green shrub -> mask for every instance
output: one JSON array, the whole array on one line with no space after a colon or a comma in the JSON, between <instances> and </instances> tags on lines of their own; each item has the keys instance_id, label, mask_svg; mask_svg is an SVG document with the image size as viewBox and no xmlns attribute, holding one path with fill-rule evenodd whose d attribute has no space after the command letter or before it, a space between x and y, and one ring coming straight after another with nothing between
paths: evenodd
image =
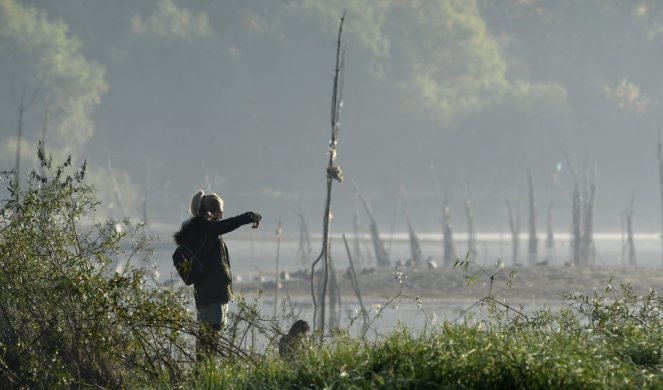
<instances>
[{"instance_id":1,"label":"green shrub","mask_svg":"<svg viewBox=\"0 0 663 390\"><path fill-rule=\"evenodd\" d=\"M3 201L0 211L0 370L0 387L61 387L91 385L117 387L136 382L142 383L175 381L182 377L191 356L191 335L196 333L195 321L186 309L188 296L183 291L159 287L151 278L146 238L140 225L133 226L127 221L94 223L93 216L96 205L93 188L85 183L85 164L79 169L73 169L70 159L56 167L39 152L42 174L33 171L23 189L17 188L11 172L3 172L2 179L9 182L9 197ZM119 264L119 271L115 271L113 264Z\"/></svg>"}]
</instances>

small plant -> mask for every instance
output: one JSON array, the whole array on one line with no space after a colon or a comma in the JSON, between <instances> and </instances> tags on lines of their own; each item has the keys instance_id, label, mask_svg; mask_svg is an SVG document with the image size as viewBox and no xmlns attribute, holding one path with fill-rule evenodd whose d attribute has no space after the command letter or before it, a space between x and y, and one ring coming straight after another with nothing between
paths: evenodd
<instances>
[{"instance_id":1,"label":"small plant","mask_svg":"<svg viewBox=\"0 0 663 390\"><path fill-rule=\"evenodd\" d=\"M523 313L523 307L517 309L510 305L504 302L499 300L494 290L496 280L502 279L506 281L506 287L511 289L513 281L516 277L516 272L513 270L506 274L504 268L504 264L502 260L498 260L495 264L496 271L490 272L475 262L469 259L470 252L468 252L464 259L456 259L453 265L454 268L462 268L466 273L465 277L467 284L476 284L478 277L483 276L489 279L489 285L487 295L474 303L469 307L461 312L455 322L464 317L474 308L478 306L483 307L487 307L491 318L499 323L509 319L509 314L514 314L525 320L530 319L527 315Z\"/></svg>"}]
</instances>

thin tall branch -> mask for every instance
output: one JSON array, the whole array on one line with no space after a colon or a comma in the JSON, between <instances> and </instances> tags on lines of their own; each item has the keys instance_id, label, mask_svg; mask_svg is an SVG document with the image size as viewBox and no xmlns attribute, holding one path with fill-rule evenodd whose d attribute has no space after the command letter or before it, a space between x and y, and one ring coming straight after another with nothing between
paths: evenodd
<instances>
[{"instance_id":1,"label":"thin tall branch","mask_svg":"<svg viewBox=\"0 0 663 390\"><path fill-rule=\"evenodd\" d=\"M563 154L569 166L572 175L573 183L572 208L572 222L571 263L574 265L579 265L582 260L581 255L582 232L581 230L582 208L582 198L580 193L579 184L575 168L567 153Z\"/></svg>"},{"instance_id":2,"label":"thin tall branch","mask_svg":"<svg viewBox=\"0 0 663 390\"><path fill-rule=\"evenodd\" d=\"M387 254L391 253L391 249L394 235L395 227L399 212L400 212L403 201L405 189L404 188L404 180L401 176L398 192L397 198L396 205L391 223L389 240L387 248Z\"/></svg>"},{"instance_id":3,"label":"thin tall branch","mask_svg":"<svg viewBox=\"0 0 663 390\"><path fill-rule=\"evenodd\" d=\"M471 202L471 193L469 185L467 181L463 172L461 170L460 175L461 183L463 187L465 196L465 201L464 201L467 220L468 220L468 244L469 260L477 259L478 255L477 246L476 233L474 228L473 213Z\"/></svg>"},{"instance_id":4,"label":"thin tall branch","mask_svg":"<svg viewBox=\"0 0 663 390\"><path fill-rule=\"evenodd\" d=\"M336 53L336 62L332 93L331 114L331 138L328 153L329 155L326 179L327 187L327 192L325 206L325 211L323 217L323 233L321 253L311 266L311 277L310 281L312 298L314 309L314 329L321 329L321 338L324 331L325 323L324 319L325 303L325 296L327 288L329 265L329 231L331 215L331 198L332 184L334 179L341 182L343 178L340 167L333 165L336 157L337 133L340 125L339 119L342 102L341 98L343 82L343 70L344 60L341 54L341 41L342 29L346 12L343 12L339 26ZM323 257L325 259L324 268L324 284L321 295L320 307L322 320L319 325L316 322L317 318L318 304L316 299L314 285L315 267Z\"/></svg>"},{"instance_id":5,"label":"thin tall branch","mask_svg":"<svg viewBox=\"0 0 663 390\"><path fill-rule=\"evenodd\" d=\"M113 193L115 200L117 203L120 214L120 218L118 219L123 219L128 217L125 211L122 200L122 195L119 184L116 177L114 170L111 163L110 159L107 159L107 166L110 176L111 181L113 186Z\"/></svg>"},{"instance_id":6,"label":"thin tall branch","mask_svg":"<svg viewBox=\"0 0 663 390\"><path fill-rule=\"evenodd\" d=\"M33 91L26 101L27 86L24 84L19 98L16 96L15 85L12 81L12 96L17 109L18 109L18 121L16 154L15 173L16 186L20 189L20 171L21 149L21 144L23 132L23 122L25 113L33 103L43 83L43 77L39 82L38 86Z\"/></svg>"},{"instance_id":7,"label":"thin tall branch","mask_svg":"<svg viewBox=\"0 0 663 390\"><path fill-rule=\"evenodd\" d=\"M352 184L358 197L362 203L369 217L370 223L369 228L375 253L376 260L378 267L388 267L391 265L388 253L380 236L371 206L366 199L365 199L355 183Z\"/></svg>"},{"instance_id":8,"label":"thin tall branch","mask_svg":"<svg viewBox=\"0 0 663 390\"><path fill-rule=\"evenodd\" d=\"M276 268L274 294L274 317L277 313L278 302L279 276L280 269L279 271L280 247L282 233L282 225L280 219L278 222L278 226L276 231L277 239L276 264Z\"/></svg>"},{"instance_id":9,"label":"thin tall branch","mask_svg":"<svg viewBox=\"0 0 663 390\"><path fill-rule=\"evenodd\" d=\"M555 241L553 224L552 220L552 216L553 202L551 201L548 206L547 217L547 226L546 245L547 257L548 261L554 260L555 254Z\"/></svg>"},{"instance_id":10,"label":"thin tall branch","mask_svg":"<svg viewBox=\"0 0 663 390\"><path fill-rule=\"evenodd\" d=\"M517 209L515 219L514 216L513 209L510 201L506 199L506 204L508 212L509 220L509 224L511 232L512 238L512 248L513 264L516 265L518 264L519 243L520 229L520 217L519 204Z\"/></svg>"},{"instance_id":11,"label":"thin tall branch","mask_svg":"<svg viewBox=\"0 0 663 390\"><path fill-rule=\"evenodd\" d=\"M660 194L661 196L661 224L662 230L660 235L661 243L661 266L663 266L663 146L661 142L661 131L659 127L658 136L658 142L657 155L659 171Z\"/></svg>"},{"instance_id":12,"label":"thin tall branch","mask_svg":"<svg viewBox=\"0 0 663 390\"><path fill-rule=\"evenodd\" d=\"M637 261L635 245L634 240L634 234L632 221L634 208L635 196L634 190L631 195L630 206L625 213L626 220L627 242L627 247L628 265L632 267L637 267Z\"/></svg>"},{"instance_id":13,"label":"thin tall branch","mask_svg":"<svg viewBox=\"0 0 663 390\"><path fill-rule=\"evenodd\" d=\"M353 289L354 290L360 305L361 312L362 318L362 333L364 333L369 320L368 312L366 311L361 294L361 293L356 275L353 259L344 233L342 236L350 264L349 275Z\"/></svg>"},{"instance_id":14,"label":"thin tall branch","mask_svg":"<svg viewBox=\"0 0 663 390\"><path fill-rule=\"evenodd\" d=\"M310 237L307 224L303 214L301 203L301 196L300 199L299 210L292 210L299 219L299 228L300 232L299 241L299 246L296 255L299 264L305 269L308 267L310 259L310 255L312 251L311 246Z\"/></svg>"},{"instance_id":15,"label":"thin tall branch","mask_svg":"<svg viewBox=\"0 0 663 390\"><path fill-rule=\"evenodd\" d=\"M529 223L528 254L528 259L529 265L534 265L537 263L538 251L538 242L536 224L536 208L534 192L534 186L531 171L531 169L528 173L529 204Z\"/></svg>"},{"instance_id":16,"label":"thin tall branch","mask_svg":"<svg viewBox=\"0 0 663 390\"><path fill-rule=\"evenodd\" d=\"M454 249L451 216L448 198L448 191L445 190L444 196L442 193L433 163L429 163L429 171L433 179L438 197L441 201L442 215L443 243L443 261L445 266L451 266L456 259L455 248Z\"/></svg>"}]
</instances>

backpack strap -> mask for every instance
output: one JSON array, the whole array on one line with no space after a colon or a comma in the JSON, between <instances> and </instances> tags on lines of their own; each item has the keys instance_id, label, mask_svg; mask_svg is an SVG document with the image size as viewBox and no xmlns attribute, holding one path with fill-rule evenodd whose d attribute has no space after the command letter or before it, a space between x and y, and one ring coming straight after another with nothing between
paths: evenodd
<instances>
[{"instance_id":1,"label":"backpack strap","mask_svg":"<svg viewBox=\"0 0 663 390\"><path fill-rule=\"evenodd\" d=\"M207 239L207 235L205 235L203 243L201 246L198 250L199 251L194 252L194 255L197 256L200 252L205 246ZM189 249L189 251L193 252L186 244L181 244L181 246L183 246Z\"/></svg>"},{"instance_id":2,"label":"backpack strap","mask_svg":"<svg viewBox=\"0 0 663 390\"><path fill-rule=\"evenodd\" d=\"M197 256L199 252L200 254L200 252L205 246L207 239L207 235L205 235L203 243L199 249L195 253L196 257Z\"/></svg>"}]
</instances>

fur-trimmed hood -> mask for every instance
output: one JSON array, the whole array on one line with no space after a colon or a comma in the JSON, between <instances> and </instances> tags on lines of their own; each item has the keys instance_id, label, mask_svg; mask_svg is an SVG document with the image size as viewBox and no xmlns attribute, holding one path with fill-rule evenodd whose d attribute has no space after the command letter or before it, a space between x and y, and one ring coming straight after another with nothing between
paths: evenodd
<instances>
[{"instance_id":1,"label":"fur-trimmed hood","mask_svg":"<svg viewBox=\"0 0 663 390\"><path fill-rule=\"evenodd\" d=\"M202 236L205 232L206 225L210 222L204 218L200 216L196 216L189 219L183 222L180 230L174 233L173 237L176 244L179 245L186 244L190 244L194 239L196 237Z\"/></svg>"}]
</instances>

